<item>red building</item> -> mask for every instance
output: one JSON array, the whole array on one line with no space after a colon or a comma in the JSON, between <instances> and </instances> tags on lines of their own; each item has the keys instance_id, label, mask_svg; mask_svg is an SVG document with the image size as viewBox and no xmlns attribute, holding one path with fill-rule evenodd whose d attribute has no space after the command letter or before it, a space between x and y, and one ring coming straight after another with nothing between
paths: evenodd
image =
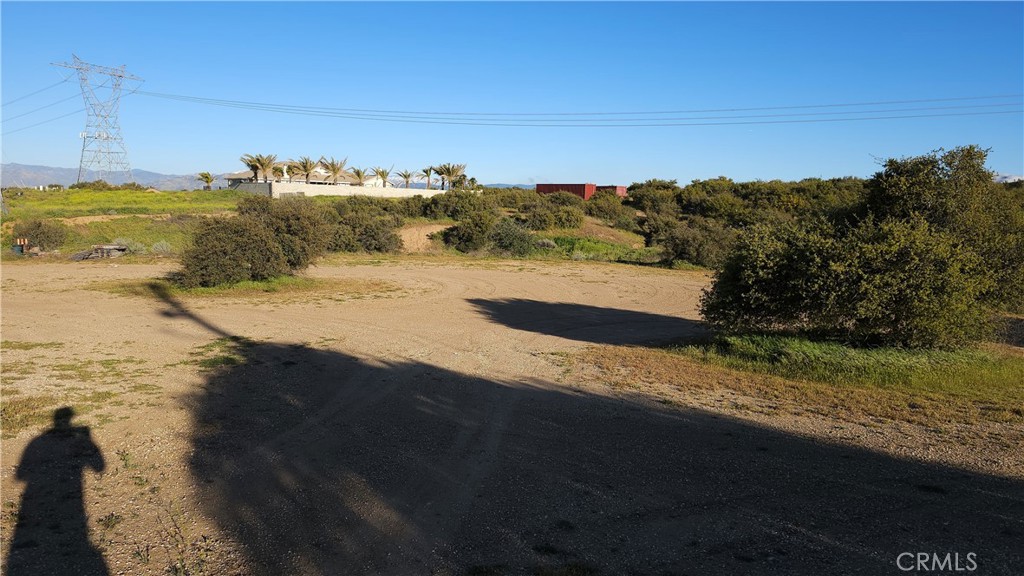
<instances>
[{"instance_id":1,"label":"red building","mask_svg":"<svg viewBox=\"0 0 1024 576\"><path fill-rule=\"evenodd\" d=\"M604 185L600 186L590 183L584 184L536 184L536 191L541 194L549 194L560 191L567 192L578 196L588 201L597 191L611 191L621 198L627 196L627 188L624 186Z\"/></svg>"}]
</instances>

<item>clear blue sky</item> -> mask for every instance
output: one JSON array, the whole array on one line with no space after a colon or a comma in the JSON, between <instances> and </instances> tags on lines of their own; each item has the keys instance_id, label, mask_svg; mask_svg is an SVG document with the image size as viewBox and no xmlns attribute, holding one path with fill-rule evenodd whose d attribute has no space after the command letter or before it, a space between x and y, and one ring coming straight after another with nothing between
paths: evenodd
<instances>
[{"instance_id":1,"label":"clear blue sky","mask_svg":"<svg viewBox=\"0 0 1024 576\"><path fill-rule=\"evenodd\" d=\"M1024 3L336 3L231 2L227 3L6 3L2 1L2 103L60 81L62 71L49 63L70 60L72 53L93 64L120 66L145 79L142 91L297 106L428 112L590 113L773 107L1024 94ZM224 172L244 169L237 159L244 153L348 157L350 166L417 170L441 162L467 163L469 174L486 183L578 182L621 184L652 178L689 180L725 175L738 180L872 175L880 159L969 144L990 148L989 167L1001 173L1024 174L1024 119L1020 98L940 102L854 108L828 108L678 115L672 117L799 113L1017 103L1013 106L916 111L904 114L1017 111L1011 114L836 122L694 126L553 128L446 125L316 117L205 105L134 94L123 98L120 117L132 167L165 173ZM22 128L84 107L76 97L18 118L13 117L80 93L76 78L36 95L4 106L3 161L77 168L85 112L26 129ZM880 113L805 117L818 119L895 114Z\"/></svg>"}]
</instances>

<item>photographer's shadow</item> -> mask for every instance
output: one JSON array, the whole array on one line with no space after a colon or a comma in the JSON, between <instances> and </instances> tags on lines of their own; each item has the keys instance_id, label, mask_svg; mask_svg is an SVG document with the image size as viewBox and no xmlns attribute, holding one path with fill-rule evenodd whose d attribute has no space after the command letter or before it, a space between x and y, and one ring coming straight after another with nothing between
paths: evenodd
<instances>
[{"instance_id":1,"label":"photographer's shadow","mask_svg":"<svg viewBox=\"0 0 1024 576\"><path fill-rule=\"evenodd\" d=\"M25 450L16 472L17 479L26 483L7 561L3 573L9 576L31 575L36 576L62 575L107 576L109 571L101 554L90 541L83 498L83 469L88 468L101 473L105 467L104 459L87 426L74 426L70 423L75 413L69 406L54 410L52 427L33 440Z\"/></svg>"}]
</instances>

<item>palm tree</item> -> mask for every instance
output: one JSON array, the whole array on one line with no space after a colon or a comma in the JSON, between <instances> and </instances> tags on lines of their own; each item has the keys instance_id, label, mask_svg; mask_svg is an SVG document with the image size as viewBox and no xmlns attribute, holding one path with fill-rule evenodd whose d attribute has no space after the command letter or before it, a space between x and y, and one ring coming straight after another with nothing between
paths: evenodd
<instances>
[{"instance_id":1,"label":"palm tree","mask_svg":"<svg viewBox=\"0 0 1024 576\"><path fill-rule=\"evenodd\" d=\"M408 170L404 170L396 173L396 174L404 183L407 189L411 187L412 180L416 178L416 174Z\"/></svg>"},{"instance_id":2,"label":"palm tree","mask_svg":"<svg viewBox=\"0 0 1024 576\"><path fill-rule=\"evenodd\" d=\"M310 177L319 164L319 162L311 159L310 157L303 156L296 162L291 163L291 166L295 169L297 174L304 176L306 185L310 183Z\"/></svg>"},{"instance_id":3,"label":"palm tree","mask_svg":"<svg viewBox=\"0 0 1024 576\"><path fill-rule=\"evenodd\" d=\"M447 164L443 164L433 167L434 172L440 177L440 190L446 190L447 175L449 171Z\"/></svg>"},{"instance_id":4,"label":"palm tree","mask_svg":"<svg viewBox=\"0 0 1024 576\"><path fill-rule=\"evenodd\" d=\"M257 181L259 168L259 165L256 160L256 156L249 154L245 154L239 159L249 170L253 172L253 182Z\"/></svg>"},{"instance_id":5,"label":"palm tree","mask_svg":"<svg viewBox=\"0 0 1024 576\"><path fill-rule=\"evenodd\" d=\"M450 166L450 171L449 182L459 188L465 188L466 174L465 175L466 164L454 164Z\"/></svg>"},{"instance_id":6,"label":"palm tree","mask_svg":"<svg viewBox=\"0 0 1024 576\"><path fill-rule=\"evenodd\" d=\"M442 188L445 188L445 184L447 184L447 189L451 189L452 185L456 184L459 179L464 175L465 165L463 164L457 164L445 163L433 168L442 178Z\"/></svg>"},{"instance_id":7,"label":"palm tree","mask_svg":"<svg viewBox=\"0 0 1024 576\"><path fill-rule=\"evenodd\" d=\"M328 178L335 184L337 184L338 180L348 174L348 171L346 170L347 158L337 161L332 156L330 160L321 159L320 164L328 173Z\"/></svg>"},{"instance_id":8,"label":"palm tree","mask_svg":"<svg viewBox=\"0 0 1024 576\"><path fill-rule=\"evenodd\" d=\"M204 190L212 190L212 184L215 178L211 173L207 172L202 172L198 174L197 179L204 183Z\"/></svg>"},{"instance_id":9,"label":"palm tree","mask_svg":"<svg viewBox=\"0 0 1024 576\"><path fill-rule=\"evenodd\" d=\"M390 177L390 173L393 168L394 167L386 169L382 167L376 167L372 169L373 174L382 180L383 185L386 189L388 182L388 178Z\"/></svg>"},{"instance_id":10,"label":"palm tree","mask_svg":"<svg viewBox=\"0 0 1024 576\"><path fill-rule=\"evenodd\" d=\"M354 168L351 170L351 174L355 182L358 186L363 186L368 179L369 175L367 171L359 168Z\"/></svg>"},{"instance_id":11,"label":"palm tree","mask_svg":"<svg viewBox=\"0 0 1024 576\"><path fill-rule=\"evenodd\" d=\"M433 167L428 166L428 167L421 170L420 174L425 178L426 186L426 190L431 190L431 176L433 172Z\"/></svg>"},{"instance_id":12,"label":"palm tree","mask_svg":"<svg viewBox=\"0 0 1024 576\"><path fill-rule=\"evenodd\" d=\"M258 181L258 175L262 173L265 183L272 174L274 166L276 162L276 155L247 155L242 156L241 160L254 174L254 181Z\"/></svg>"},{"instance_id":13,"label":"palm tree","mask_svg":"<svg viewBox=\"0 0 1024 576\"><path fill-rule=\"evenodd\" d=\"M275 165L272 170L272 174L275 180L283 180L285 177L285 166L281 165Z\"/></svg>"},{"instance_id":14,"label":"palm tree","mask_svg":"<svg viewBox=\"0 0 1024 576\"><path fill-rule=\"evenodd\" d=\"M277 162L277 156L272 154L268 155L260 156L256 158L262 158L261 169L264 175L264 180L268 182L271 178L273 169Z\"/></svg>"}]
</instances>

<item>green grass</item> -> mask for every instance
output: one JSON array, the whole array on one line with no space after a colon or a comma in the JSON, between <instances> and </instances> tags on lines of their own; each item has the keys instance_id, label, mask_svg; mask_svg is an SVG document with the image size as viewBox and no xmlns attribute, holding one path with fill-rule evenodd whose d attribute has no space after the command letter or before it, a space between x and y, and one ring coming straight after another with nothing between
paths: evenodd
<instances>
[{"instance_id":1,"label":"green grass","mask_svg":"<svg viewBox=\"0 0 1024 576\"><path fill-rule=\"evenodd\" d=\"M214 371L220 368L241 365L246 359L246 350L254 346L256 342L244 337L232 336L220 338L199 347L190 353L193 358L185 363L197 365L205 371Z\"/></svg>"},{"instance_id":2,"label":"green grass","mask_svg":"<svg viewBox=\"0 0 1024 576\"><path fill-rule=\"evenodd\" d=\"M1013 393L1024 403L1024 358L975 349L951 351L939 350L911 350L892 348L856 348L832 342L818 342L797 337L762 335L746 336L724 336L705 342L677 347L672 350L703 360L732 368L754 371L790 378L801 378L839 385L868 385L881 388L895 388L932 391L937 390L968 395L989 395L986 389L1003 393Z\"/></svg>"},{"instance_id":3,"label":"green grass","mask_svg":"<svg viewBox=\"0 0 1024 576\"><path fill-rule=\"evenodd\" d=\"M660 251L655 248L634 248L630 246L592 238L572 236L546 236L542 235L538 237L547 237L553 240L566 257L575 260L593 260L630 263L655 263L661 259Z\"/></svg>"},{"instance_id":4,"label":"green grass","mask_svg":"<svg viewBox=\"0 0 1024 576\"><path fill-rule=\"evenodd\" d=\"M178 192L156 192L115 190L109 191L75 190L48 191L24 190L21 196L4 196L10 210L9 219L16 220L51 218L62 218L92 215L119 214L206 214L234 210L239 200L248 194L233 190Z\"/></svg>"},{"instance_id":5,"label":"green grass","mask_svg":"<svg viewBox=\"0 0 1024 576\"><path fill-rule=\"evenodd\" d=\"M100 222L91 222L87 224L70 226L71 232L61 249L66 253L89 249L92 245L109 243L118 238L128 239L143 244L149 253L154 244L161 241L169 243L172 253L179 254L191 235L198 218L185 215L162 219L131 216Z\"/></svg>"},{"instance_id":6,"label":"green grass","mask_svg":"<svg viewBox=\"0 0 1024 576\"><path fill-rule=\"evenodd\" d=\"M5 391L3 402L0 406L0 428L5 439L13 437L24 428L40 426L52 420L52 408L56 405L57 399L53 395L31 396L13 398Z\"/></svg>"},{"instance_id":7,"label":"green grass","mask_svg":"<svg viewBox=\"0 0 1024 576\"><path fill-rule=\"evenodd\" d=\"M887 420L936 427L952 424L1005 423L1024 424L1024 355L1014 348L996 345L960 351L916 351L897 349L857 349L836 344L782 336L742 336L690 342L664 347L628 346L595 346L568 359L568 377L591 376L594 368L600 380L615 388L641 393L667 404L687 405L695 399L719 397L723 389L734 393L734 406L749 411L771 414L782 412L813 415L835 420L857 422Z\"/></svg>"},{"instance_id":8,"label":"green grass","mask_svg":"<svg viewBox=\"0 0 1024 576\"><path fill-rule=\"evenodd\" d=\"M59 348L63 346L64 344L60 342L37 342L17 341L3 340L0 344L0 349L7 351L14 350L51 349Z\"/></svg>"},{"instance_id":9,"label":"green grass","mask_svg":"<svg viewBox=\"0 0 1024 576\"><path fill-rule=\"evenodd\" d=\"M170 278L105 282L99 282L89 285L89 289L103 291L125 296L135 296L151 298L160 295L172 297L242 297L276 293L280 294L324 291L332 290L340 294L360 292L384 292L393 290L394 286L386 283L373 281L357 282L334 281L295 276L283 276L263 281L246 281L213 287L183 288Z\"/></svg>"},{"instance_id":10,"label":"green grass","mask_svg":"<svg viewBox=\"0 0 1024 576\"><path fill-rule=\"evenodd\" d=\"M912 396L936 402L969 403L1014 419L1024 418L1024 357L991 349L968 349L953 351L882 348L854 348L836 343L811 341L803 338L784 336L753 335L717 337L713 340L673 347L669 351L708 363L734 369L771 375L793 380L806 380L840 387L869 389Z\"/></svg>"}]
</instances>

